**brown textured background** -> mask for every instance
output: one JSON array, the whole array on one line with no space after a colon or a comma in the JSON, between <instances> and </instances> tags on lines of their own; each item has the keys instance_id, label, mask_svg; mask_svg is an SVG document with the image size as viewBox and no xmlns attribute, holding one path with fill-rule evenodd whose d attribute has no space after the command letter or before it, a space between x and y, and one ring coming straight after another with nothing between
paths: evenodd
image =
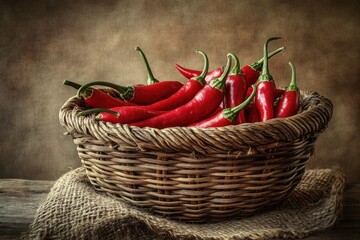
<instances>
[{"instance_id":1,"label":"brown textured background","mask_svg":"<svg viewBox=\"0 0 360 240\"><path fill-rule=\"evenodd\" d=\"M339 166L344 170L349 182L360 182L359 141L360 73L359 69L360 59L360 21L359 17L360 5L358 1L211 1L207 0L165 1L126 0L121 1L44 1L0 1L0 100L1 104L0 129L1 164L0 177L9 177L39 179L55 179L70 169L81 165L70 136L64 136L58 120L59 107L70 97L75 94L74 90L61 85L63 80L69 79L83 83L95 80L113 81L122 84L145 82L146 76L144 67L134 48L139 45L147 55L157 79L184 79L177 73L172 64L178 63L187 67L201 68L203 59L193 52L199 48L208 54L211 68L224 65L227 52L232 51L238 55L242 64L248 64L261 57L263 41L270 36L282 36L282 40L271 43L271 49L285 45L287 50L270 61L270 70L279 86L287 85L290 77L290 69L287 63L291 59L297 66L299 88L316 91L330 98L334 104L334 114L328 130L321 135L317 143L315 156L310 159L310 167L326 167Z\"/></svg>"}]
</instances>

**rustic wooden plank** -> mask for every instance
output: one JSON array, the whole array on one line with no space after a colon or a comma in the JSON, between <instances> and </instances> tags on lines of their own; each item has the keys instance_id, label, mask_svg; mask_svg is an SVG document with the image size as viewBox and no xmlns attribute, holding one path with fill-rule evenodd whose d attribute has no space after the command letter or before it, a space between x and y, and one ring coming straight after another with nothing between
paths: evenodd
<instances>
[{"instance_id":1,"label":"rustic wooden plank","mask_svg":"<svg viewBox=\"0 0 360 240\"><path fill-rule=\"evenodd\" d=\"M29 194L44 193L48 193L50 189L53 185L55 183L54 181L36 180L14 179L0 179L0 193L15 195L24 195Z\"/></svg>"},{"instance_id":2,"label":"rustic wooden plank","mask_svg":"<svg viewBox=\"0 0 360 240\"><path fill-rule=\"evenodd\" d=\"M23 179L0 179L0 239L19 239L22 232L26 231L29 225L33 220L37 209L41 202L45 200L47 194L54 183L53 181L25 180ZM329 240L342 239L360 239L360 184L355 184L346 187L343 202L343 212L339 219L333 228L326 231L312 234L304 239L308 240L318 240L325 239Z\"/></svg>"},{"instance_id":3,"label":"rustic wooden plank","mask_svg":"<svg viewBox=\"0 0 360 240\"><path fill-rule=\"evenodd\" d=\"M19 239L21 233L27 230L29 225L33 220L37 209L41 202L44 201L50 189L54 183L54 181L39 181L19 179L0 179L0 233L1 239Z\"/></svg>"}]
</instances>

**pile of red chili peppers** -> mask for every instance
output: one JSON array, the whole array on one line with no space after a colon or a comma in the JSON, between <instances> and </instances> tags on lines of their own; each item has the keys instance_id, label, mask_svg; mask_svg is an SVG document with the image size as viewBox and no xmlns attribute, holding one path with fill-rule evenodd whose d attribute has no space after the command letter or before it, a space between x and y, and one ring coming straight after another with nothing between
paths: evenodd
<instances>
[{"instance_id":1,"label":"pile of red chili peppers","mask_svg":"<svg viewBox=\"0 0 360 240\"><path fill-rule=\"evenodd\" d=\"M175 63L176 69L187 79L184 83L177 80L166 80L160 81L155 79L146 57L142 50L138 46L136 49L145 64L148 76L146 83L129 86L122 86L114 83L101 81L91 82L81 85L65 79L64 84L76 88L78 97L82 97L88 109L78 113L78 117L92 114L96 114L96 119L113 123L126 124L139 127L149 127L161 129L171 127L183 126L205 128L267 121L274 118L285 118L297 114L300 108L300 94L296 82L295 64L289 62L292 74L289 86L284 89L277 88L273 78L269 71L269 58L284 50L283 46L268 54L268 43L280 38L274 37L266 40L263 49L263 58L249 65L240 67L239 60L235 54L228 53L225 67L221 67L208 71L209 61L207 55L201 51L195 51L203 57L204 63L202 71L187 69ZM95 85L104 86L107 88L94 88ZM105 91L109 88L113 91Z\"/></svg>"}]
</instances>

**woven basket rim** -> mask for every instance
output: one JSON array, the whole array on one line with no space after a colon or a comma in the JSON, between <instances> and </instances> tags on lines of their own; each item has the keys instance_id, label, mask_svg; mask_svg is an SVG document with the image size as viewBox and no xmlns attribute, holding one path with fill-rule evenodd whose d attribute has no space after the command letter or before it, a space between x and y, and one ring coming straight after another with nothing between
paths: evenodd
<instances>
[{"instance_id":1,"label":"woven basket rim","mask_svg":"<svg viewBox=\"0 0 360 240\"><path fill-rule=\"evenodd\" d=\"M310 91L301 91L301 99L302 111L295 115L287 118L275 118L265 122L249 123L213 128L181 127L175 127L160 129L152 128L148 127L142 128L125 124L116 124L96 120L95 115L87 116L75 116L82 109L78 104L83 100L75 96L68 99L63 105L60 110L59 115L60 124L66 129L69 134L80 134L107 142L111 145L115 145L124 149L137 150L177 152L181 151L206 153L227 152L241 148L241 145L252 146L256 146L281 142L289 142L309 136L315 136L324 131L327 127L332 115L333 106L330 100L316 92ZM214 138L215 145L208 145L211 138Z\"/></svg>"}]
</instances>

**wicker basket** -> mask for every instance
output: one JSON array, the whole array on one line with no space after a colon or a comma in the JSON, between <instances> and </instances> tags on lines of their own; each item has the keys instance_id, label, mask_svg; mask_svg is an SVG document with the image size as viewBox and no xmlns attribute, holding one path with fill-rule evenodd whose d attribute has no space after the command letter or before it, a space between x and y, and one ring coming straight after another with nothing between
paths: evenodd
<instances>
[{"instance_id":1,"label":"wicker basket","mask_svg":"<svg viewBox=\"0 0 360 240\"><path fill-rule=\"evenodd\" d=\"M286 119L273 119L267 122L205 129L180 127L163 129L141 128L97 121L94 116L79 117L75 114L84 108L83 100L75 97L70 98L62 107L59 114L61 124L73 138L83 165L87 171L87 175L94 187L99 190L138 206L173 219L193 222L216 221L233 217L245 217L274 206L282 202L300 181L305 169L306 162L313 153L315 142L319 134L325 130L332 115L332 105L331 101L315 92L301 92L301 113Z\"/></svg>"}]
</instances>

